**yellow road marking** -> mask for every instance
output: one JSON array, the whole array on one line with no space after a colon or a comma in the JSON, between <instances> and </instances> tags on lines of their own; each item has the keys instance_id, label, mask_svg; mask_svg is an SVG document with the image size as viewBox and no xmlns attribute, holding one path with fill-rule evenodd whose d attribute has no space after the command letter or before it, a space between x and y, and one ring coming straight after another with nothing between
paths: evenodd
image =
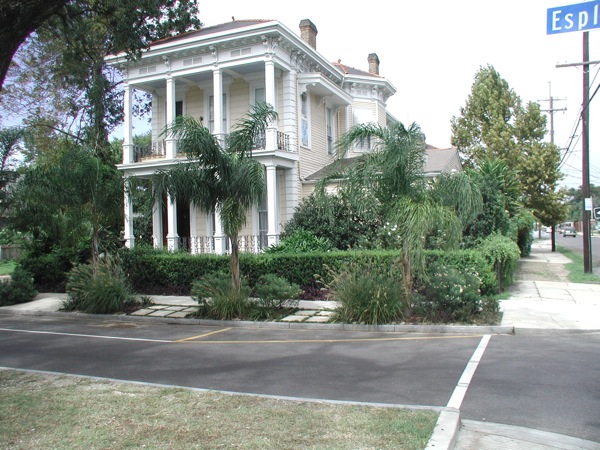
<instances>
[{"instance_id":1,"label":"yellow road marking","mask_svg":"<svg viewBox=\"0 0 600 450\"><path fill-rule=\"evenodd\" d=\"M195 336L173 341L173 342L178 343L191 341L209 336L215 334L227 331L233 329L230 327L206 333L201 335Z\"/></svg>"},{"instance_id":2,"label":"yellow road marking","mask_svg":"<svg viewBox=\"0 0 600 450\"><path fill-rule=\"evenodd\" d=\"M229 340L225 341L195 341L192 343L205 344L269 344L292 343L337 343L360 342L396 341L411 340L425 340L448 339L458 339L481 338L483 335L468 335L466 336L434 336L386 338L362 338L340 339L316 339L312 340L308 339L290 340L247 340L233 341ZM203 337L220 332L219 330L215 332L209 333L200 336L173 341L177 343L188 343L199 337ZM221 331L225 331L232 328L229 328Z\"/></svg>"}]
</instances>

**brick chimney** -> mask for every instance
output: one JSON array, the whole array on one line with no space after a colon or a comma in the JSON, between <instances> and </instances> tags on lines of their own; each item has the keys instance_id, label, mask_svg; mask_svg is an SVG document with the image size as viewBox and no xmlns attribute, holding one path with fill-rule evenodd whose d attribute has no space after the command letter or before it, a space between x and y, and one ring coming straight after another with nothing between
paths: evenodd
<instances>
[{"instance_id":1,"label":"brick chimney","mask_svg":"<svg viewBox=\"0 0 600 450\"><path fill-rule=\"evenodd\" d=\"M370 74L379 75L379 67L380 61L376 53L372 53L368 55L369 71Z\"/></svg>"},{"instance_id":2,"label":"brick chimney","mask_svg":"<svg viewBox=\"0 0 600 450\"><path fill-rule=\"evenodd\" d=\"M316 50L316 38L318 31L315 25L308 19L304 19L299 24L301 35L301 39L309 45Z\"/></svg>"}]
</instances>

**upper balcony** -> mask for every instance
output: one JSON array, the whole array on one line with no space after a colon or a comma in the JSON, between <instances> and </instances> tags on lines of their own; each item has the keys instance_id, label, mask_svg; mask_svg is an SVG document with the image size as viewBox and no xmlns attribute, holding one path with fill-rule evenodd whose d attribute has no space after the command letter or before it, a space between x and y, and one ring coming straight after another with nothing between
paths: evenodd
<instances>
[{"instance_id":1,"label":"upper balcony","mask_svg":"<svg viewBox=\"0 0 600 450\"><path fill-rule=\"evenodd\" d=\"M135 163L144 162L155 160L165 159L166 155L166 143L164 139L154 141L149 145L144 146L136 145L133 146L133 160ZM276 148L277 151L286 152L295 152L290 145L290 138L288 134L277 131ZM267 150L266 145L266 135L263 133L256 138L253 150ZM178 152L177 157L183 157L184 155Z\"/></svg>"}]
</instances>

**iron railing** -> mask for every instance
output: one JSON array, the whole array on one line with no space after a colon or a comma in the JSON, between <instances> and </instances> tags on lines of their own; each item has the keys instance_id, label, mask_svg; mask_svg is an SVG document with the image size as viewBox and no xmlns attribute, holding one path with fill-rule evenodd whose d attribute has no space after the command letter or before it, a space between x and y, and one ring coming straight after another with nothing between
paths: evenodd
<instances>
[{"instance_id":1,"label":"iron railing","mask_svg":"<svg viewBox=\"0 0 600 450\"><path fill-rule=\"evenodd\" d=\"M166 154L166 147L165 140L157 140L159 141L154 141L149 145L146 146L134 145L134 162L140 162L146 160L154 159L165 158Z\"/></svg>"},{"instance_id":2,"label":"iron railing","mask_svg":"<svg viewBox=\"0 0 600 450\"><path fill-rule=\"evenodd\" d=\"M216 244L216 238L213 236L207 236L203 237L178 237L178 250L182 251L186 251L193 254L213 254L217 253ZM268 245L266 234L262 233L259 235L246 235L238 237L238 243L240 252L257 254L262 252ZM223 253L229 254L231 251L227 237L223 235L224 246Z\"/></svg>"}]
</instances>

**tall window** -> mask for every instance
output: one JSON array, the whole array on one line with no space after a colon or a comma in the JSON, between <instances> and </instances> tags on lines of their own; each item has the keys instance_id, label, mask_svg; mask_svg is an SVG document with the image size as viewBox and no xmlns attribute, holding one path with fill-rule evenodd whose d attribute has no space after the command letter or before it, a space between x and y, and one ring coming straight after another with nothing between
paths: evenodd
<instances>
[{"instance_id":1,"label":"tall window","mask_svg":"<svg viewBox=\"0 0 600 450\"><path fill-rule=\"evenodd\" d=\"M214 122L215 118L214 103L214 95L210 95L208 101L208 127L211 133L214 131ZM223 94L221 108L223 116L223 122L221 131L226 133L227 129L227 123L226 100L226 94Z\"/></svg>"},{"instance_id":2,"label":"tall window","mask_svg":"<svg viewBox=\"0 0 600 450\"><path fill-rule=\"evenodd\" d=\"M301 134L301 145L305 147L310 147L310 138L309 105L308 92L303 92L300 97L300 106L301 128L300 132Z\"/></svg>"},{"instance_id":3,"label":"tall window","mask_svg":"<svg viewBox=\"0 0 600 450\"><path fill-rule=\"evenodd\" d=\"M183 101L176 101L175 106L175 117L178 117L183 116Z\"/></svg>"},{"instance_id":4,"label":"tall window","mask_svg":"<svg viewBox=\"0 0 600 450\"><path fill-rule=\"evenodd\" d=\"M328 154L333 155L334 153L334 114L332 108L326 108L326 130L327 146Z\"/></svg>"},{"instance_id":5,"label":"tall window","mask_svg":"<svg viewBox=\"0 0 600 450\"><path fill-rule=\"evenodd\" d=\"M266 248L268 245L268 208L267 195L266 190L258 206L258 217L259 225L258 223L259 233L259 248L262 249Z\"/></svg>"},{"instance_id":6,"label":"tall window","mask_svg":"<svg viewBox=\"0 0 600 450\"><path fill-rule=\"evenodd\" d=\"M254 104L262 103L266 102L266 92L264 87L262 88L256 88L254 91Z\"/></svg>"},{"instance_id":7,"label":"tall window","mask_svg":"<svg viewBox=\"0 0 600 450\"><path fill-rule=\"evenodd\" d=\"M370 109L366 108L353 108L353 121L354 125L371 123L374 121L372 113ZM357 142L354 150L357 152L369 152L372 148L371 138L367 137Z\"/></svg>"}]
</instances>

